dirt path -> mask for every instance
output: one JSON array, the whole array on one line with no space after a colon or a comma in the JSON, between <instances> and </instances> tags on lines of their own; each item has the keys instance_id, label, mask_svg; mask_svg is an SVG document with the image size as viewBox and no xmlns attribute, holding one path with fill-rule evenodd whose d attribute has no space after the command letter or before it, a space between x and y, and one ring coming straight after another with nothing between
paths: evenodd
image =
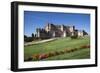
<instances>
[{"instance_id":1,"label":"dirt path","mask_svg":"<svg viewBox=\"0 0 100 73\"><path fill-rule=\"evenodd\" d=\"M58 38L51 38L53 39L48 39L35 42L29 42L24 44L24 46L29 46L30 45L42 43L55 40Z\"/></svg>"}]
</instances>

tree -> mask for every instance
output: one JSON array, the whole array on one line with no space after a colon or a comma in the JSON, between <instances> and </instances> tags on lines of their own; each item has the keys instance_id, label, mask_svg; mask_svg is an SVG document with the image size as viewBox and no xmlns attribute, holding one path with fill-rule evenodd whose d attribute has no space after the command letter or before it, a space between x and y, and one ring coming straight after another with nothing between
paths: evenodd
<instances>
[{"instance_id":1,"label":"tree","mask_svg":"<svg viewBox=\"0 0 100 73\"><path fill-rule=\"evenodd\" d=\"M33 38L31 37L27 37L29 36L24 35L24 40L25 42L29 42L33 41Z\"/></svg>"},{"instance_id":2,"label":"tree","mask_svg":"<svg viewBox=\"0 0 100 73\"><path fill-rule=\"evenodd\" d=\"M76 35L72 36L71 35L71 39L77 39L79 37Z\"/></svg>"},{"instance_id":3,"label":"tree","mask_svg":"<svg viewBox=\"0 0 100 73\"><path fill-rule=\"evenodd\" d=\"M24 34L24 38L27 38L26 34L25 36Z\"/></svg>"},{"instance_id":4,"label":"tree","mask_svg":"<svg viewBox=\"0 0 100 73\"><path fill-rule=\"evenodd\" d=\"M32 32L32 38L34 38L34 34Z\"/></svg>"}]
</instances>

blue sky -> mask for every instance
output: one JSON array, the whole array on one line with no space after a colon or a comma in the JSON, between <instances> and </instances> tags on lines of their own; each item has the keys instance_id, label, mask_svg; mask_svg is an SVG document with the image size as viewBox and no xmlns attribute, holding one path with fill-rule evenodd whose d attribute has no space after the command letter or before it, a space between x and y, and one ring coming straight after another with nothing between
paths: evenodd
<instances>
[{"instance_id":1,"label":"blue sky","mask_svg":"<svg viewBox=\"0 0 100 73\"><path fill-rule=\"evenodd\" d=\"M51 12L40 12L28 11L24 11L24 34L28 36L31 36L32 33L36 33L36 28L44 28L44 26L48 23L59 24L59 25L63 24L67 26L68 25L74 25L76 29L80 30L84 30L83 29L87 32L90 33L90 14L86 14L72 13L65 13Z\"/></svg>"}]
</instances>

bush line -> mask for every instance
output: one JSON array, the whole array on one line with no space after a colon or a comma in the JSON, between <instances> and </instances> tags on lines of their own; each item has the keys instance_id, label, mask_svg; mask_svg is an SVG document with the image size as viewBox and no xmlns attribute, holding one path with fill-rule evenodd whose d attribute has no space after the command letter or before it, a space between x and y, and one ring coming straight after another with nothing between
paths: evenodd
<instances>
[{"instance_id":1,"label":"bush line","mask_svg":"<svg viewBox=\"0 0 100 73\"><path fill-rule=\"evenodd\" d=\"M41 54L35 54L30 57L26 60L24 61L30 61L34 60L35 61L42 60L46 58L59 55L72 52L76 51L80 49L83 49L90 48L90 45L82 45L84 46L80 46L79 48L68 49L68 48L61 51L56 51L47 53L43 54L45 53Z\"/></svg>"}]
</instances>

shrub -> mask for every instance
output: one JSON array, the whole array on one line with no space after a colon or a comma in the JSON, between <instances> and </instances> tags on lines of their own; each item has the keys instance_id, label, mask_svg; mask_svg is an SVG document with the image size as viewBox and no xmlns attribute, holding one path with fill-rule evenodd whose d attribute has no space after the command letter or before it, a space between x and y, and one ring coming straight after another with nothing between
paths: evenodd
<instances>
[{"instance_id":1,"label":"shrub","mask_svg":"<svg viewBox=\"0 0 100 73\"><path fill-rule=\"evenodd\" d=\"M55 51L55 55L59 55L60 53L57 51Z\"/></svg>"},{"instance_id":2,"label":"shrub","mask_svg":"<svg viewBox=\"0 0 100 73\"><path fill-rule=\"evenodd\" d=\"M55 52L50 52L49 54L48 52L48 57L55 56L56 55Z\"/></svg>"},{"instance_id":3,"label":"shrub","mask_svg":"<svg viewBox=\"0 0 100 73\"><path fill-rule=\"evenodd\" d=\"M79 49L78 48L74 48L75 51Z\"/></svg>"},{"instance_id":4,"label":"shrub","mask_svg":"<svg viewBox=\"0 0 100 73\"><path fill-rule=\"evenodd\" d=\"M67 50L68 53L72 52L70 51L72 50Z\"/></svg>"},{"instance_id":5,"label":"shrub","mask_svg":"<svg viewBox=\"0 0 100 73\"><path fill-rule=\"evenodd\" d=\"M31 37L24 38L24 41L27 42L32 42L33 40L33 38L32 37Z\"/></svg>"},{"instance_id":6,"label":"shrub","mask_svg":"<svg viewBox=\"0 0 100 73\"><path fill-rule=\"evenodd\" d=\"M72 38L70 39L77 39L79 37L75 35L70 37Z\"/></svg>"},{"instance_id":7,"label":"shrub","mask_svg":"<svg viewBox=\"0 0 100 73\"><path fill-rule=\"evenodd\" d=\"M85 46L81 46L80 48L85 49L86 48L90 48L90 45L83 45Z\"/></svg>"},{"instance_id":8,"label":"shrub","mask_svg":"<svg viewBox=\"0 0 100 73\"><path fill-rule=\"evenodd\" d=\"M24 60L26 61L32 61L32 59L34 58L30 57L26 59Z\"/></svg>"},{"instance_id":9,"label":"shrub","mask_svg":"<svg viewBox=\"0 0 100 73\"><path fill-rule=\"evenodd\" d=\"M64 52L68 53L69 51L69 49L65 49Z\"/></svg>"},{"instance_id":10,"label":"shrub","mask_svg":"<svg viewBox=\"0 0 100 73\"><path fill-rule=\"evenodd\" d=\"M47 58L49 56L46 54L43 54L39 55L39 60Z\"/></svg>"},{"instance_id":11,"label":"shrub","mask_svg":"<svg viewBox=\"0 0 100 73\"><path fill-rule=\"evenodd\" d=\"M74 52L75 50L76 49L71 49L71 52Z\"/></svg>"},{"instance_id":12,"label":"shrub","mask_svg":"<svg viewBox=\"0 0 100 73\"><path fill-rule=\"evenodd\" d=\"M83 46L79 47L82 48L83 48L83 49L88 47L85 45Z\"/></svg>"},{"instance_id":13,"label":"shrub","mask_svg":"<svg viewBox=\"0 0 100 73\"><path fill-rule=\"evenodd\" d=\"M48 57L51 57L52 55L51 51L49 54L48 52Z\"/></svg>"},{"instance_id":14,"label":"shrub","mask_svg":"<svg viewBox=\"0 0 100 73\"><path fill-rule=\"evenodd\" d=\"M36 54L32 56L33 58L33 60L39 60L39 54Z\"/></svg>"},{"instance_id":15,"label":"shrub","mask_svg":"<svg viewBox=\"0 0 100 73\"><path fill-rule=\"evenodd\" d=\"M87 45L87 48L90 48L90 45Z\"/></svg>"},{"instance_id":16,"label":"shrub","mask_svg":"<svg viewBox=\"0 0 100 73\"><path fill-rule=\"evenodd\" d=\"M37 60L36 56L34 55L32 56L33 60Z\"/></svg>"},{"instance_id":17,"label":"shrub","mask_svg":"<svg viewBox=\"0 0 100 73\"><path fill-rule=\"evenodd\" d=\"M60 51L60 54L64 54L66 52L64 51Z\"/></svg>"}]
</instances>

